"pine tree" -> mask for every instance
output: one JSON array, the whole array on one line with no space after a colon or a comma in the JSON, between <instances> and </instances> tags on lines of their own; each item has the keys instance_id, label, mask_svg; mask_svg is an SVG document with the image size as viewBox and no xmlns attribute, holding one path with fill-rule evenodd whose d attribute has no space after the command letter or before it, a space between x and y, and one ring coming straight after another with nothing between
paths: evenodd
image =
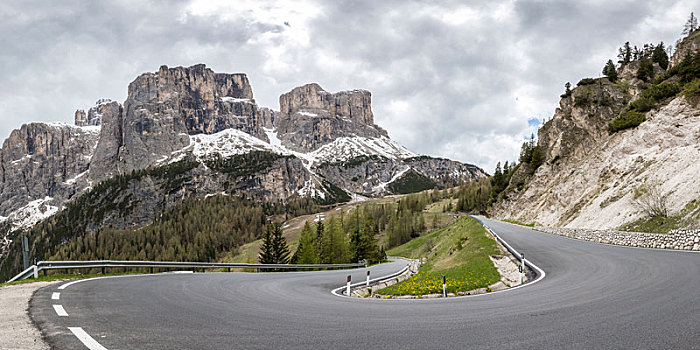
<instances>
[{"instance_id":1,"label":"pine tree","mask_svg":"<svg viewBox=\"0 0 700 350\"><path fill-rule=\"evenodd\" d=\"M299 243L299 245L291 261L296 264L318 264L318 257L315 246L315 241L311 226L307 220L301 232Z\"/></svg>"},{"instance_id":2,"label":"pine tree","mask_svg":"<svg viewBox=\"0 0 700 350\"><path fill-rule=\"evenodd\" d=\"M693 12L691 12L689 17L687 21L684 26L684 28L682 32L682 35L686 36L692 33L697 29L698 29L698 25L697 18L695 17Z\"/></svg>"},{"instance_id":3,"label":"pine tree","mask_svg":"<svg viewBox=\"0 0 700 350\"><path fill-rule=\"evenodd\" d=\"M643 59L641 60L640 61L640 65L637 72L637 78L643 81L646 81L654 76L654 71L652 62L648 59Z\"/></svg>"},{"instance_id":4,"label":"pine tree","mask_svg":"<svg viewBox=\"0 0 700 350\"><path fill-rule=\"evenodd\" d=\"M263 235L262 242L258 259L261 264L275 264L274 244L273 239L272 228L268 225Z\"/></svg>"},{"instance_id":5,"label":"pine tree","mask_svg":"<svg viewBox=\"0 0 700 350\"><path fill-rule=\"evenodd\" d=\"M663 43L662 41L658 46L656 46L652 52L651 57L652 61L657 63L662 69L666 70L668 67L669 62L669 58Z\"/></svg>"},{"instance_id":6,"label":"pine tree","mask_svg":"<svg viewBox=\"0 0 700 350\"><path fill-rule=\"evenodd\" d=\"M612 60L609 60L604 67L602 72L611 82L615 82L618 78L617 72L614 64Z\"/></svg>"},{"instance_id":7,"label":"pine tree","mask_svg":"<svg viewBox=\"0 0 700 350\"><path fill-rule=\"evenodd\" d=\"M560 96L562 98L567 98L567 97L571 96L572 92L570 88L571 88L571 84L572 83L568 82L566 83L565 84L565 93Z\"/></svg>"},{"instance_id":8,"label":"pine tree","mask_svg":"<svg viewBox=\"0 0 700 350\"><path fill-rule=\"evenodd\" d=\"M282 233L281 226L278 222L273 225L272 241L274 262L274 263L279 264L287 264L289 261L289 248L285 239Z\"/></svg>"},{"instance_id":9,"label":"pine tree","mask_svg":"<svg viewBox=\"0 0 700 350\"><path fill-rule=\"evenodd\" d=\"M618 59L618 63L622 66L623 66L631 62L632 56L632 49L630 46L629 42L627 42L622 46L624 47L619 48Z\"/></svg>"}]
</instances>

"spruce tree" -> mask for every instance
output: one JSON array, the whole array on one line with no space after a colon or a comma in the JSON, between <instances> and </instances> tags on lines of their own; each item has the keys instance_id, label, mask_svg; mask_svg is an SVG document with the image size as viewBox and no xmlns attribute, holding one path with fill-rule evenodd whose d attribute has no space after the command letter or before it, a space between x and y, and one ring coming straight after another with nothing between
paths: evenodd
<instances>
[{"instance_id":1,"label":"spruce tree","mask_svg":"<svg viewBox=\"0 0 700 350\"><path fill-rule=\"evenodd\" d=\"M662 69L666 70L668 67L669 62L669 58L663 43L662 41L658 46L656 46L652 52L651 57L652 61L657 63Z\"/></svg>"},{"instance_id":2,"label":"spruce tree","mask_svg":"<svg viewBox=\"0 0 700 350\"><path fill-rule=\"evenodd\" d=\"M693 12L691 12L689 17L686 23L685 22L684 28L682 34L686 36L698 29L698 25L697 18L695 17Z\"/></svg>"},{"instance_id":3,"label":"spruce tree","mask_svg":"<svg viewBox=\"0 0 700 350\"><path fill-rule=\"evenodd\" d=\"M629 42L627 42L622 46L624 47L619 48L618 59L619 57L618 63L619 63L621 67L631 62L632 56L632 49L630 46Z\"/></svg>"},{"instance_id":4,"label":"spruce tree","mask_svg":"<svg viewBox=\"0 0 700 350\"><path fill-rule=\"evenodd\" d=\"M318 264L318 256L316 250L314 237L311 226L308 221L307 221L302 229L298 248L294 255L292 259L294 263L299 264Z\"/></svg>"},{"instance_id":5,"label":"spruce tree","mask_svg":"<svg viewBox=\"0 0 700 350\"><path fill-rule=\"evenodd\" d=\"M258 259L261 264L275 264L274 247L272 229L268 224L263 235L262 242Z\"/></svg>"},{"instance_id":6,"label":"spruce tree","mask_svg":"<svg viewBox=\"0 0 700 350\"><path fill-rule=\"evenodd\" d=\"M282 233L281 226L279 223L274 223L274 229L272 235L273 257L276 264L287 264L289 261L289 248L285 239Z\"/></svg>"},{"instance_id":7,"label":"spruce tree","mask_svg":"<svg viewBox=\"0 0 700 350\"><path fill-rule=\"evenodd\" d=\"M602 72L611 82L615 82L618 78L617 72L614 64L612 60L609 60L604 67Z\"/></svg>"},{"instance_id":8,"label":"spruce tree","mask_svg":"<svg viewBox=\"0 0 700 350\"><path fill-rule=\"evenodd\" d=\"M654 71L652 62L648 59L643 59L641 60L640 61L640 65L637 72L637 78L643 81L646 81L654 77Z\"/></svg>"}]
</instances>

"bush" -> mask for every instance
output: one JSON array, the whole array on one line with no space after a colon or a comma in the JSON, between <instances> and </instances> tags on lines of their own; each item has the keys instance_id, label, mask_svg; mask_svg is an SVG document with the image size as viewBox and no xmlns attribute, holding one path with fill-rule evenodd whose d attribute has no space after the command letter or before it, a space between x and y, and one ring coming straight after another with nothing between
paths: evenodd
<instances>
[{"instance_id":1,"label":"bush","mask_svg":"<svg viewBox=\"0 0 700 350\"><path fill-rule=\"evenodd\" d=\"M656 103L655 101L648 97L644 96L640 96L638 99L630 104L630 107L634 110L638 112L646 112L650 110L655 107Z\"/></svg>"},{"instance_id":2,"label":"bush","mask_svg":"<svg viewBox=\"0 0 700 350\"><path fill-rule=\"evenodd\" d=\"M660 84L655 85L650 88L642 93L642 96L648 96L657 101L663 100L663 99L674 96L681 91L681 84L665 82Z\"/></svg>"},{"instance_id":3,"label":"bush","mask_svg":"<svg viewBox=\"0 0 700 350\"><path fill-rule=\"evenodd\" d=\"M700 78L696 78L696 79L689 83L685 85L683 92L683 94L687 97L691 97L700 96Z\"/></svg>"},{"instance_id":4,"label":"bush","mask_svg":"<svg viewBox=\"0 0 700 350\"><path fill-rule=\"evenodd\" d=\"M608 126L608 132L613 133L622 130L635 127L639 125L646 120L645 115L641 113L637 112L625 112L620 115L611 121Z\"/></svg>"},{"instance_id":5,"label":"bush","mask_svg":"<svg viewBox=\"0 0 700 350\"><path fill-rule=\"evenodd\" d=\"M596 83L596 79L592 78L585 78L581 80L577 83L577 86L581 86L590 85Z\"/></svg>"},{"instance_id":6,"label":"bush","mask_svg":"<svg viewBox=\"0 0 700 350\"><path fill-rule=\"evenodd\" d=\"M653 65L651 61L647 59L643 59L640 61L640 65L637 72L637 78L643 81L647 81L649 79L654 77L654 72Z\"/></svg>"},{"instance_id":7,"label":"bush","mask_svg":"<svg viewBox=\"0 0 700 350\"><path fill-rule=\"evenodd\" d=\"M681 84L665 82L655 85L654 85L642 92L638 99L630 104L631 108L638 112L646 112L655 107L658 102L666 98L676 96L681 90Z\"/></svg>"}]
</instances>

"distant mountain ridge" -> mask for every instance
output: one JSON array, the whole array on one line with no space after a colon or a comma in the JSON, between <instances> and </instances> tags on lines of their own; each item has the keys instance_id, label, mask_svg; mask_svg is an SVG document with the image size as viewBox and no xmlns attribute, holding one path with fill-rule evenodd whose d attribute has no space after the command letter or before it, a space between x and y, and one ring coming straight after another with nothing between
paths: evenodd
<instances>
[{"instance_id":1,"label":"distant mountain ridge","mask_svg":"<svg viewBox=\"0 0 700 350\"><path fill-rule=\"evenodd\" d=\"M246 74L216 73L202 64L189 67L161 68L156 72L142 74L129 84L128 96L124 103L103 99L87 111L76 110L75 125L55 123L31 123L13 131L0 148L0 220L15 230L26 228L66 207L67 203L115 176L129 181L117 197L131 209L103 216L103 221L93 226L133 227L147 224L158 214L189 197L225 192L269 200L309 197L327 204L358 198L410 192L431 186L442 187L487 176L479 167L454 161L417 155L390 139L386 131L375 124L371 106L371 94L363 89L328 94L317 84L309 84L296 88L280 97L280 112L257 106ZM152 177L128 177L136 171L162 167L167 170L169 165L179 165L178 181L161 183ZM105 198L114 198L108 194L99 194Z\"/></svg>"}]
</instances>

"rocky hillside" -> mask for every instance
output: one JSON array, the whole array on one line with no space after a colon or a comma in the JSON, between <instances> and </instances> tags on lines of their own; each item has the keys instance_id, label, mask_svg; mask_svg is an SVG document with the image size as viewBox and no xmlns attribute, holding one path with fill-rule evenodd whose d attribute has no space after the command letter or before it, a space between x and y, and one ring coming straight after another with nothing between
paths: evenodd
<instances>
[{"instance_id":1,"label":"rocky hillside","mask_svg":"<svg viewBox=\"0 0 700 350\"><path fill-rule=\"evenodd\" d=\"M682 41L666 69L644 55L617 68L618 80L606 78L582 80L573 90L564 94L552 119L543 125L537 135L537 151L545 155L538 163L524 162L512 177L505 195L492 207L496 217L539 223L543 225L577 228L633 228L647 220L674 221L679 226L697 226L700 222L698 207L700 188L697 184L697 176L700 172L700 111L698 107L700 76L700 57L697 52L700 33L696 31ZM651 214L648 205L653 200L656 207L665 206L666 215ZM647 72L640 72L646 64Z\"/></svg>"},{"instance_id":2,"label":"rocky hillside","mask_svg":"<svg viewBox=\"0 0 700 350\"><path fill-rule=\"evenodd\" d=\"M139 227L149 223L162 212L190 197L222 193L243 195L268 201L286 201L307 197L319 204L331 204L358 198L419 191L427 188L451 186L460 182L486 176L482 170L474 166L448 160L417 155L391 140L386 131L374 124L370 92L362 90L328 93L317 84L310 84L294 89L280 97L280 112L258 106L254 100L252 88L245 74L216 73L201 64L190 67L161 67L157 72L141 74L128 86L128 96L123 104L109 100L101 100L87 111L76 110L75 125L34 123L13 131L0 150L0 221L15 231L30 227L77 201L84 204L83 209L99 212L83 227L88 230L97 230L106 226L120 228ZM10 244L11 233L4 231L3 250Z\"/></svg>"}]
</instances>

